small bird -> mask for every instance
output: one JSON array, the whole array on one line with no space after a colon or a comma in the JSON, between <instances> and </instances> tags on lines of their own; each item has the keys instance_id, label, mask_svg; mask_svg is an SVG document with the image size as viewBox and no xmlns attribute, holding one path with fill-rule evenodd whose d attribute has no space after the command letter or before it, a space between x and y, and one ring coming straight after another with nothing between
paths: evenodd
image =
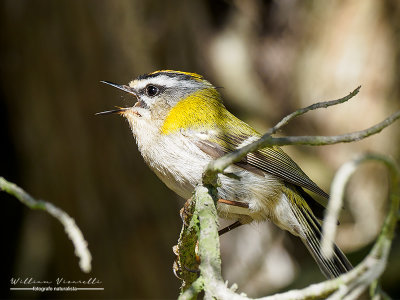
<instances>
[{"instance_id":1,"label":"small bird","mask_svg":"<svg viewBox=\"0 0 400 300\"><path fill-rule=\"evenodd\" d=\"M259 139L261 135L249 125L236 117L224 107L219 91L199 74L169 70L161 70L140 76L126 85L120 85L109 82L105 83L129 93L136 99L136 103L131 107L122 108L101 112L97 114L119 114L127 119L141 154L148 165L159 178L172 190L185 199L190 199L196 185L202 182L202 175L209 162L223 155ZM250 153L242 160L228 167L226 171L236 176L219 175L220 185L217 189L219 199L217 209L220 217L236 221L232 228L242 224L270 220L281 228L300 238L314 258L322 272L328 278L334 278L350 270L352 266L340 249L335 244L333 258L327 259L321 252L321 223L324 207L312 198L304 189L311 191L327 199L329 195L316 185L281 148L274 146Z\"/></svg>"}]
</instances>

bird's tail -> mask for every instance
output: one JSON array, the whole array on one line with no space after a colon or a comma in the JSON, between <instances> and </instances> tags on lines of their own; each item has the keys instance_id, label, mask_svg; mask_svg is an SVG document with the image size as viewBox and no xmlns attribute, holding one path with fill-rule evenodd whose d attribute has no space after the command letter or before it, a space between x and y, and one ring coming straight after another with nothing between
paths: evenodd
<instances>
[{"instance_id":1,"label":"bird's tail","mask_svg":"<svg viewBox=\"0 0 400 300\"><path fill-rule=\"evenodd\" d=\"M334 278L339 276L342 274L347 272L353 268L351 264L341 250L334 243L334 252L331 258L325 257L321 251L321 243L322 231L320 223L306 203L302 201L293 203L292 209L303 230L303 234L300 236L303 242L317 263L323 274L328 278Z\"/></svg>"}]
</instances>

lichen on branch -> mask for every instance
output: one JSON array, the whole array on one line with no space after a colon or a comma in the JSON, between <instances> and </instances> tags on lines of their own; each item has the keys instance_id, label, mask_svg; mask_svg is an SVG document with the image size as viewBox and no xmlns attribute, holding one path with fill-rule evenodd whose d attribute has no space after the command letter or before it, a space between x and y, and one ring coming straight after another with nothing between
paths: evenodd
<instances>
[{"instance_id":1,"label":"lichen on branch","mask_svg":"<svg viewBox=\"0 0 400 300\"><path fill-rule=\"evenodd\" d=\"M285 117L258 140L250 144L225 155L211 162L207 167L203 175L203 182L197 186L192 197L194 203L193 218L197 221L195 236L198 243L198 254L200 259L199 272L191 285L186 285L178 299L194 299L203 290L206 299L250 299L245 295L236 293L237 286L234 284L230 289L221 276L221 263L219 250L218 227L218 218L216 208L216 191L218 174L224 174L224 170L230 165L239 161L249 153L272 145L327 145L339 143L356 141L378 133L400 118L400 111L393 114L381 122L364 130L336 136L318 136L274 137L270 136L294 118L309 111L342 103L351 99L359 92L360 86L348 95L340 99L317 103L305 108L300 109ZM400 193L400 172L396 162L381 155L368 154L360 157L349 163L355 168L362 162L373 159L384 163L389 170L391 181L391 189L389 194L390 208L379 236L372 250L359 265L349 272L337 278L314 284L300 290L292 290L287 292L266 297L260 299L266 300L307 299L355 299L369 287L371 295L376 299L390 299L379 288L376 282L385 269L398 216ZM336 190L343 189L352 172L350 172L340 187L334 187L333 194L338 193L341 202L344 193ZM328 253L334 235L334 231L325 242ZM180 253L186 247L185 243L180 243ZM328 207L328 219L332 219L329 212L330 208ZM337 220L337 214L332 218ZM337 207L338 203L331 203ZM189 247L193 247L192 243Z\"/></svg>"},{"instance_id":2,"label":"lichen on branch","mask_svg":"<svg viewBox=\"0 0 400 300\"><path fill-rule=\"evenodd\" d=\"M41 200L37 200L15 184L8 181L2 177L0 177L0 190L1 190L15 197L22 203L32 209L45 211L57 219L64 227L65 231L75 247L75 253L79 259L79 266L83 272L88 273L91 271L91 263L92 257L82 233L78 226L76 224L74 219L61 209L49 202Z\"/></svg>"}]
</instances>

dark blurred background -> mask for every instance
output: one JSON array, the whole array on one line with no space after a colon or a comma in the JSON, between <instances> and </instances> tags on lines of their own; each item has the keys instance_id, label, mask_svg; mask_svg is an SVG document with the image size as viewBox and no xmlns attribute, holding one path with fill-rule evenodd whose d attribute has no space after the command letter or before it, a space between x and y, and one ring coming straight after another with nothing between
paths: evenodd
<instances>
[{"instance_id":1,"label":"dark blurred background","mask_svg":"<svg viewBox=\"0 0 400 300\"><path fill-rule=\"evenodd\" d=\"M400 5L397 0L309 1L290 0L274 1L185 1L181 0L51 1L1 0L0 5L0 106L1 150L0 175L18 184L34 196L52 202L73 216L83 232L93 256L93 270L89 275L81 272L71 243L58 222L44 212L29 210L13 198L1 193L1 298L101 298L105 299L176 298L180 282L172 274L173 248L182 226L178 212L184 201L169 191L143 163L127 123L117 116L97 117L94 113L118 106L133 105L135 99L98 82L103 79L124 84L141 74L160 69L173 69L200 73L221 89L228 108L262 132L291 111L318 101L340 98L362 84L361 92L356 98L341 106L309 113L293 122L281 133L287 135L334 135L368 128L400 108ZM324 279L301 242L267 223L245 226L221 237L224 278L239 284L239 291L255 297L291 288L299 288ZM355 265L367 253L379 231L386 209L387 177L383 168L372 163L362 167L351 180L337 241ZM335 171L339 166L359 153L371 151L390 155L399 161L400 127L398 123L378 135L357 143L320 147L284 147L311 178L327 191ZM27 291L9 292L11 277L32 277L37 280L54 280L59 276L71 281L97 278L105 289L101 292L38 293ZM396 238L388 266L381 284L395 298L400 298L400 243Z\"/></svg>"}]
</instances>

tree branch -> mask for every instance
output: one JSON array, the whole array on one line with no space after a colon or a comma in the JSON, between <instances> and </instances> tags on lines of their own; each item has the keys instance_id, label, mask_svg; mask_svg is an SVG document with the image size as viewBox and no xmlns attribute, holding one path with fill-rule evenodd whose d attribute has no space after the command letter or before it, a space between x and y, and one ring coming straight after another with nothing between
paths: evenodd
<instances>
[{"instance_id":1,"label":"tree branch","mask_svg":"<svg viewBox=\"0 0 400 300\"><path fill-rule=\"evenodd\" d=\"M383 121L365 130L336 136L271 137L271 135L281 128L294 118L311 110L346 102L359 92L359 87L347 96L337 100L318 103L299 110L285 117L257 141L211 162L207 167L203 175L203 184L196 187L194 195L195 207L193 215L198 221L198 246L200 258L200 273L192 286L187 289L181 294L180 299L191 299L204 289L206 299L249 299L244 295L235 293L236 286L228 287L221 277L221 264L219 254L219 242L217 234L216 196L217 178L218 174L223 173L226 167L240 160L249 153L269 146L298 144L307 145L325 145L346 142L357 141L379 132L400 118L400 110ZM377 286L376 281L384 271L390 250L398 215L400 192L399 180L400 176L399 169L395 162L383 156L368 154L345 165L339 172L332 188L332 194L337 200L331 201L333 215L327 215L328 223L323 226L333 226L333 230L324 242L324 251L330 251L332 240L335 234L336 224L332 225L332 219L336 223L338 207L340 208L345 184L350 176L361 162L372 159L382 162L387 166L390 172L391 180L390 200L391 206L380 234L373 248L366 258L351 271L337 278L309 286L301 290L295 290L259 299L267 300L306 299L355 299L370 286L370 291L376 299L385 295Z\"/></svg>"},{"instance_id":2,"label":"tree branch","mask_svg":"<svg viewBox=\"0 0 400 300\"><path fill-rule=\"evenodd\" d=\"M361 87L358 87L346 97L336 100L318 103L298 110L284 118L258 140L250 144L238 149L210 162L205 171L203 177L203 184L216 184L217 174L222 173L230 165L241 160L243 158L249 153L259 150L266 147L289 145L306 145L317 146L351 142L357 141L378 133L400 118L400 111L398 111L379 123L367 129L351 133L334 136L308 136L286 137L272 137L271 134L275 132L288 123L288 121L299 115L303 114L311 110L319 108L326 107L347 101L356 95Z\"/></svg>"},{"instance_id":3,"label":"tree branch","mask_svg":"<svg viewBox=\"0 0 400 300\"><path fill-rule=\"evenodd\" d=\"M304 114L309 111L314 110L321 108L327 108L331 106L343 103L349 100L358 94L361 87L362 86L359 86L348 95L339 99L321 102L319 102L298 110L290 114L285 117L273 127L266 132L265 135L271 135L275 133L290 122L294 118Z\"/></svg>"},{"instance_id":4,"label":"tree branch","mask_svg":"<svg viewBox=\"0 0 400 300\"><path fill-rule=\"evenodd\" d=\"M335 238L337 226L337 222L342 204L346 185L352 175L360 164L370 160L382 163L387 167L390 173L391 183L391 190L390 195L391 203L397 200L392 198L397 194L400 194L398 184L396 186L396 180L399 181L398 176L400 172L395 162L391 159L382 155L376 154L365 154L354 159L341 166L341 167L336 173L332 183L330 197L325 216L323 226L321 245L321 250L324 255L328 257L331 257L333 253L333 242ZM396 216L392 216L392 221L396 223Z\"/></svg>"},{"instance_id":5,"label":"tree branch","mask_svg":"<svg viewBox=\"0 0 400 300\"><path fill-rule=\"evenodd\" d=\"M365 259L351 271L337 278L312 285L300 290L296 290L261 298L259 300L290 300L325 299L333 300L338 299L355 299L380 277L384 270L386 265L396 225L400 199L400 171L395 162L381 155L368 154L344 165L341 169L346 174L350 174L346 170L350 168L354 172L353 166L357 166L362 162L369 160L377 160L385 164L390 171L391 187L389 195L390 209L375 245ZM202 284L197 286L204 289L207 299L250 299L243 295L235 294L235 287L229 289L221 277L221 270L219 254L219 241L216 237L218 228L216 215L215 198L210 195L210 188L199 185L195 191L196 208L193 215L199 215L199 250L201 262L200 267L201 273L197 281ZM181 295L180 299L192 299L194 294L190 289ZM379 289L374 293L383 295ZM346 182L342 181L342 189ZM195 295L201 292L197 289ZM346 176L347 180L351 176Z\"/></svg>"},{"instance_id":6,"label":"tree branch","mask_svg":"<svg viewBox=\"0 0 400 300\"><path fill-rule=\"evenodd\" d=\"M79 264L82 271L88 273L91 271L91 261L92 257L87 247L87 243L81 231L76 224L73 218L72 218L65 212L51 203L41 200L36 200L22 189L13 183L8 181L2 177L0 177L0 190L1 190L17 198L21 202L32 209L37 209L45 211L60 221L73 244L75 249L75 253L80 260Z\"/></svg>"}]
</instances>

